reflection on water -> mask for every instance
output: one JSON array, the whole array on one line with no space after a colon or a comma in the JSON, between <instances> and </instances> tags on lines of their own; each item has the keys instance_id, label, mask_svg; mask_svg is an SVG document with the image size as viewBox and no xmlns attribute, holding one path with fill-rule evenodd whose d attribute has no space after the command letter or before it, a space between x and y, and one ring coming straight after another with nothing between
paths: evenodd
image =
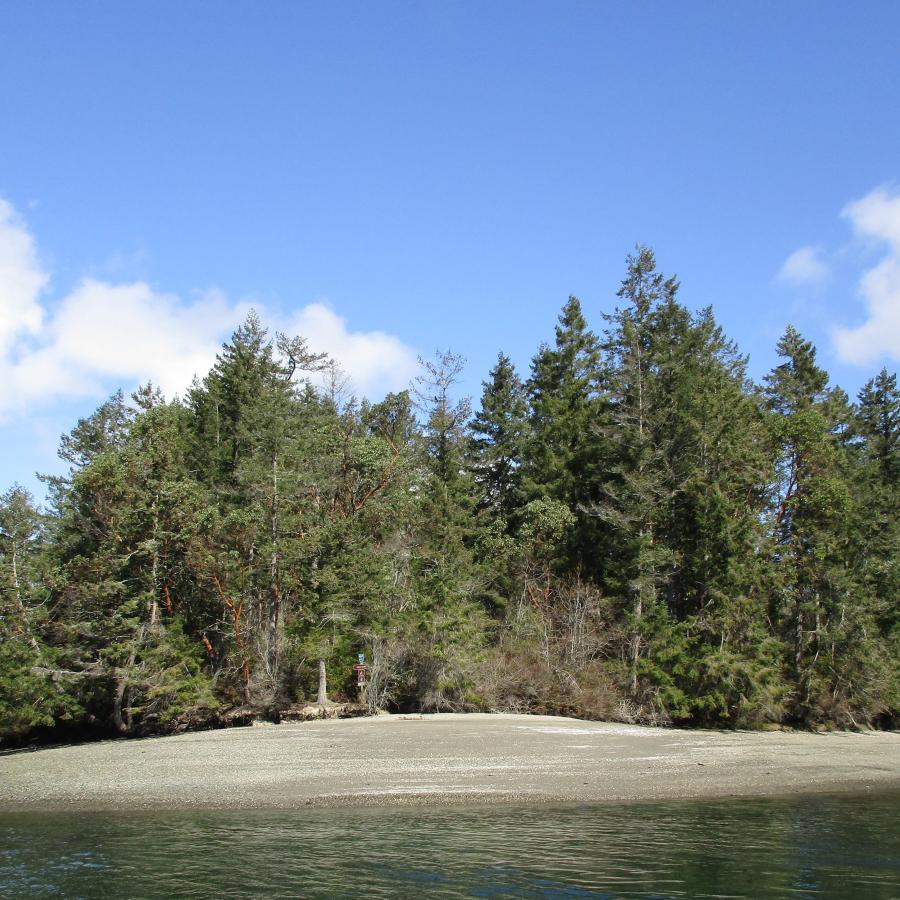
<instances>
[{"instance_id":1,"label":"reflection on water","mask_svg":"<svg viewBox=\"0 0 900 900\"><path fill-rule=\"evenodd\" d=\"M873 798L821 798L629 804L582 807L506 807L145 814L0 815L0 897L114 898L137 897L529 897L552 898L785 897L900 898L900 796Z\"/></svg>"}]
</instances>

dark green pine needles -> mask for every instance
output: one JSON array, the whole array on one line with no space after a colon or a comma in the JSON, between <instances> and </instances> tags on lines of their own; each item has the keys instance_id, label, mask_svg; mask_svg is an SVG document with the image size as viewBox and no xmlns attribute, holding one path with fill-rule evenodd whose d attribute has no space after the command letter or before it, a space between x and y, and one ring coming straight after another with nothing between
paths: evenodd
<instances>
[{"instance_id":1,"label":"dark green pine needles","mask_svg":"<svg viewBox=\"0 0 900 900\"><path fill-rule=\"evenodd\" d=\"M298 337L270 335L252 313L183 400L167 401L149 384L128 399L118 392L60 441L68 475L49 479L46 510L16 485L0 497L0 734L5 742L57 735L162 732L281 712L299 702L359 701L353 664L366 653L369 708L534 711L643 722L749 726L776 724L895 725L900 714L900 396L895 375L881 370L852 401L829 381L810 342L789 327L777 347L781 361L759 387L747 378L746 361L707 309L695 314L680 302L678 281L659 272L652 251L638 246L606 313L568 298L551 343L540 346L524 383L503 352L488 376L475 415L457 389L464 360L447 351L425 361L409 391L357 402L337 366Z\"/></svg>"}]
</instances>

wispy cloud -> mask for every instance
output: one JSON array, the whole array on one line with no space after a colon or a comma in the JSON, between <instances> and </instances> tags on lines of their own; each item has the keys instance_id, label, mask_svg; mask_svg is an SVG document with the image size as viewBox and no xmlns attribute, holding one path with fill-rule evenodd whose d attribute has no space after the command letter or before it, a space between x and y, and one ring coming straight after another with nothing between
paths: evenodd
<instances>
[{"instance_id":1,"label":"wispy cloud","mask_svg":"<svg viewBox=\"0 0 900 900\"><path fill-rule=\"evenodd\" d=\"M160 292L143 281L119 283L86 278L51 307L47 300L49 276L40 263L32 234L8 203L0 199L0 416L7 419L39 404L68 397L100 397L117 385L129 388L151 379L169 395L184 391L195 374L202 376L209 369L221 344L247 314L249 304L228 299L222 292L210 290L186 299ZM398 338L382 332L353 332L339 315L323 303L312 303L277 320L260 310L263 319L277 329L306 336L313 349L328 352L351 378L353 389L364 394L405 387L414 371L416 354Z\"/></svg>"},{"instance_id":2,"label":"wispy cloud","mask_svg":"<svg viewBox=\"0 0 900 900\"><path fill-rule=\"evenodd\" d=\"M880 187L845 208L842 214L851 224L857 235L873 242L887 252L878 263L864 272L859 283L859 293L863 300L866 311L865 321L857 327L835 327L833 337L838 354L845 361L856 364L868 364L884 355L900 361L900 192L897 188Z\"/></svg>"},{"instance_id":3,"label":"wispy cloud","mask_svg":"<svg viewBox=\"0 0 900 900\"><path fill-rule=\"evenodd\" d=\"M783 264L779 272L779 280L798 285L818 285L826 281L830 273L829 267L823 258L820 248L811 246L803 246L789 255Z\"/></svg>"}]
</instances>

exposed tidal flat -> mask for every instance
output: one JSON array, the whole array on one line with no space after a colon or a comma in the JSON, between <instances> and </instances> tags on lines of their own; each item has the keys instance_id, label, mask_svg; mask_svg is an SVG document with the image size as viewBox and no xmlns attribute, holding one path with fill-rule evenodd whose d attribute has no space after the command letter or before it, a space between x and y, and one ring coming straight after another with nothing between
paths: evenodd
<instances>
[{"instance_id":1,"label":"exposed tidal flat","mask_svg":"<svg viewBox=\"0 0 900 900\"><path fill-rule=\"evenodd\" d=\"M527 803L600 803L625 800L672 800L822 793L884 794L900 790L900 735L889 732L844 733L732 732L655 728L540 716L470 714L439 714L423 716L380 716L368 719L331 720L189 733L174 736L46 748L0 754L0 811L177 810L258 809L416 804Z\"/></svg>"}]
</instances>

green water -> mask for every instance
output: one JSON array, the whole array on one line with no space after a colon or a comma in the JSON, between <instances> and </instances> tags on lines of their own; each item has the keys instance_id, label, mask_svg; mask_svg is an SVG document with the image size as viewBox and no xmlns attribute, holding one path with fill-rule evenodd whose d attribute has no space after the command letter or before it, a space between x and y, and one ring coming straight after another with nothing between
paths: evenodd
<instances>
[{"instance_id":1,"label":"green water","mask_svg":"<svg viewBox=\"0 0 900 900\"><path fill-rule=\"evenodd\" d=\"M0 815L0 897L170 898L175 897L583 897L751 897L900 898L900 796L854 798L805 798L711 802L646 803L573 807L492 807L145 814Z\"/></svg>"}]
</instances>

